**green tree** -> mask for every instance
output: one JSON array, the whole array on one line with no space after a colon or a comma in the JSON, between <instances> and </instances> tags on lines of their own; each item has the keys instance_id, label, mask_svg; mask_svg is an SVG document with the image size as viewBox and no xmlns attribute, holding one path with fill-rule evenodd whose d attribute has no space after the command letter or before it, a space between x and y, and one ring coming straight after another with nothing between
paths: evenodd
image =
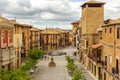
<instances>
[{"instance_id":1,"label":"green tree","mask_svg":"<svg viewBox=\"0 0 120 80\"><path fill-rule=\"evenodd\" d=\"M69 63L69 62L73 62L73 61L72 57L67 55L68 56L65 56L66 61Z\"/></svg>"},{"instance_id":2,"label":"green tree","mask_svg":"<svg viewBox=\"0 0 120 80\"><path fill-rule=\"evenodd\" d=\"M30 78L30 77L27 73L26 71L19 69L17 70L15 70L10 72L10 76L9 80L29 80Z\"/></svg>"},{"instance_id":3,"label":"green tree","mask_svg":"<svg viewBox=\"0 0 120 80\"><path fill-rule=\"evenodd\" d=\"M9 71L3 70L5 69L0 69L0 80L9 80L10 75Z\"/></svg>"},{"instance_id":4,"label":"green tree","mask_svg":"<svg viewBox=\"0 0 120 80\"><path fill-rule=\"evenodd\" d=\"M30 78L30 76L26 73L27 72L19 69L10 71L9 71L2 69L0 69L0 80L29 80Z\"/></svg>"},{"instance_id":5,"label":"green tree","mask_svg":"<svg viewBox=\"0 0 120 80\"><path fill-rule=\"evenodd\" d=\"M43 56L45 52L43 50L39 49L33 49L35 50L30 50L29 52L29 56L32 60L33 59L37 60Z\"/></svg>"},{"instance_id":6,"label":"green tree","mask_svg":"<svg viewBox=\"0 0 120 80\"><path fill-rule=\"evenodd\" d=\"M73 72L73 76L72 80L86 80L85 76L84 76L83 72L80 71L82 70L77 70L77 69Z\"/></svg>"},{"instance_id":7,"label":"green tree","mask_svg":"<svg viewBox=\"0 0 120 80\"><path fill-rule=\"evenodd\" d=\"M67 68L72 74L76 68L76 66L73 62L69 62L67 65Z\"/></svg>"},{"instance_id":8,"label":"green tree","mask_svg":"<svg viewBox=\"0 0 120 80\"><path fill-rule=\"evenodd\" d=\"M28 70L34 67L37 62L36 60L32 59L30 59L30 60L26 62L24 66L21 67L22 70Z\"/></svg>"}]
</instances>

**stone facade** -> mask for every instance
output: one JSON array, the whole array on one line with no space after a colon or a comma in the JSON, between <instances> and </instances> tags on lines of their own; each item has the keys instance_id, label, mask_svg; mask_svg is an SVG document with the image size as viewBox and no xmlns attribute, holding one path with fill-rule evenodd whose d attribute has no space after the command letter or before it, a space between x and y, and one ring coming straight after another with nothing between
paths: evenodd
<instances>
[{"instance_id":1,"label":"stone facade","mask_svg":"<svg viewBox=\"0 0 120 80\"><path fill-rule=\"evenodd\" d=\"M80 62L84 65L85 65L85 68L89 71L95 76L96 80L102 80L101 77L102 72L101 65L101 53L103 44L100 41L99 43L99 39L98 35L97 30L101 24L102 25L104 22L104 4L106 3L95 1L89 1L85 3L81 6L82 8L82 17L79 24L79 29L81 33L80 35L80 39L78 40L80 40L79 49L78 58Z\"/></svg>"},{"instance_id":2,"label":"stone facade","mask_svg":"<svg viewBox=\"0 0 120 80\"><path fill-rule=\"evenodd\" d=\"M40 49L40 29L34 27L30 29L30 49L35 49L36 48Z\"/></svg>"},{"instance_id":3,"label":"stone facade","mask_svg":"<svg viewBox=\"0 0 120 80\"><path fill-rule=\"evenodd\" d=\"M28 56L28 52L30 49L30 28L32 28L32 26L31 25L23 24L16 22L13 24L16 26L15 29L15 33L18 34L22 36L22 44L20 44L21 48L21 52L17 51L17 54L19 52L21 56L21 57L22 62L21 60L22 64L26 58L27 60ZM16 38L17 38L17 37L16 36ZM19 37L19 39L20 39L20 38ZM18 44L18 43L17 42L17 44Z\"/></svg>"},{"instance_id":4,"label":"stone facade","mask_svg":"<svg viewBox=\"0 0 120 80\"><path fill-rule=\"evenodd\" d=\"M1 17L0 18L0 37L1 35L0 40L0 68L3 68L7 70L12 70L16 68L16 57L15 50L13 46L13 37L14 31L13 30L14 26L13 22L8 20L8 19Z\"/></svg>"},{"instance_id":5,"label":"stone facade","mask_svg":"<svg viewBox=\"0 0 120 80\"><path fill-rule=\"evenodd\" d=\"M48 28L42 31L43 45L43 49L46 50L55 50L62 47L67 46L69 42L69 32L67 31L56 28Z\"/></svg>"},{"instance_id":6,"label":"stone facade","mask_svg":"<svg viewBox=\"0 0 120 80\"><path fill-rule=\"evenodd\" d=\"M120 60L119 62L120 54L119 56L120 48L119 50L120 44L119 46L120 42L119 44L120 40L119 41L120 37L119 39L120 34L119 29L120 28L120 24L119 24L120 22L112 22L114 23L110 23L102 25L102 34L105 34L101 36L103 37L102 38L101 42L105 45L103 45L102 54L102 61L104 61L106 66L103 70L102 72L103 78L103 80L108 80L106 79L113 80L119 80L120 78L120 74L119 76L120 70L120 64L119 66ZM107 75L104 75L105 74Z\"/></svg>"},{"instance_id":7,"label":"stone facade","mask_svg":"<svg viewBox=\"0 0 120 80\"><path fill-rule=\"evenodd\" d=\"M85 65L85 68L93 74L96 79L97 80L119 80L120 78L120 60L119 62L120 54L119 56L120 48L120 19L112 20L111 19L104 21L104 3L102 2L93 1L89 1L85 3L81 6L82 8L82 16L81 20L79 24L80 29L81 27L80 45L79 54L78 58L80 62L84 65Z\"/></svg>"},{"instance_id":8,"label":"stone facade","mask_svg":"<svg viewBox=\"0 0 120 80\"><path fill-rule=\"evenodd\" d=\"M79 27L79 22L81 21L76 21L71 23L72 25L72 46L75 46L76 48L77 44L77 31Z\"/></svg>"}]
</instances>

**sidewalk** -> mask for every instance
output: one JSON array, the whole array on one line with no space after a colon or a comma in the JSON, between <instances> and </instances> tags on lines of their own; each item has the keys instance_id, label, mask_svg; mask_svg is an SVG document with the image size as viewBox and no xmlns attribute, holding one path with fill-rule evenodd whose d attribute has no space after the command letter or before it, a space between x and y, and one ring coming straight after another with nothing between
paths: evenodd
<instances>
[{"instance_id":1,"label":"sidewalk","mask_svg":"<svg viewBox=\"0 0 120 80\"><path fill-rule=\"evenodd\" d=\"M89 71L85 69L85 66L81 64L81 63L76 60L75 63L76 64L78 68L82 69L84 74L85 74L86 80L97 80L95 78Z\"/></svg>"}]
</instances>

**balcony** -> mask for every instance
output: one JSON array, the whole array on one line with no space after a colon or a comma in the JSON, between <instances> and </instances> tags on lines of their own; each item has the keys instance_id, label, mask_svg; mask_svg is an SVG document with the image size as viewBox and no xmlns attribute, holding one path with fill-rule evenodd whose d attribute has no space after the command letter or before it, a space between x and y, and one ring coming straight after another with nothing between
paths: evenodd
<instances>
[{"instance_id":1,"label":"balcony","mask_svg":"<svg viewBox=\"0 0 120 80\"><path fill-rule=\"evenodd\" d=\"M106 62L105 61L101 61L101 64L103 68L104 68L108 67L106 66Z\"/></svg>"},{"instance_id":2,"label":"balcony","mask_svg":"<svg viewBox=\"0 0 120 80\"><path fill-rule=\"evenodd\" d=\"M16 57L14 48L9 48L11 49L6 48L8 49L3 49L1 50L0 59L3 63L2 64L4 65L9 63L13 61L11 60L14 59Z\"/></svg>"},{"instance_id":3,"label":"balcony","mask_svg":"<svg viewBox=\"0 0 120 80\"><path fill-rule=\"evenodd\" d=\"M13 43L8 43L8 47L9 47L13 46Z\"/></svg>"},{"instance_id":4,"label":"balcony","mask_svg":"<svg viewBox=\"0 0 120 80\"><path fill-rule=\"evenodd\" d=\"M97 58L93 58L93 62L94 61L98 63L101 63L101 60L98 56Z\"/></svg>"},{"instance_id":5,"label":"balcony","mask_svg":"<svg viewBox=\"0 0 120 80\"><path fill-rule=\"evenodd\" d=\"M6 48L7 46L6 42L5 44L4 42L1 46L1 48Z\"/></svg>"},{"instance_id":6,"label":"balcony","mask_svg":"<svg viewBox=\"0 0 120 80\"><path fill-rule=\"evenodd\" d=\"M38 36L38 34L35 34L35 36Z\"/></svg>"},{"instance_id":7,"label":"balcony","mask_svg":"<svg viewBox=\"0 0 120 80\"><path fill-rule=\"evenodd\" d=\"M119 72L117 68L112 68L112 75L116 76L117 77L120 75L118 74Z\"/></svg>"}]
</instances>

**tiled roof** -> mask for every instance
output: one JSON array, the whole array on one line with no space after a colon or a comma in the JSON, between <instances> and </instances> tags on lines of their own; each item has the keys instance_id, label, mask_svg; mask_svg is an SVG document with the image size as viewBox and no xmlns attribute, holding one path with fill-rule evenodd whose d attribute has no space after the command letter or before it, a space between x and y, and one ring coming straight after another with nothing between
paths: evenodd
<instances>
[{"instance_id":1,"label":"tiled roof","mask_svg":"<svg viewBox=\"0 0 120 80\"><path fill-rule=\"evenodd\" d=\"M111 25L120 24L120 18L114 20L112 20L108 23L107 24L103 24L102 27L105 27Z\"/></svg>"},{"instance_id":2,"label":"tiled roof","mask_svg":"<svg viewBox=\"0 0 120 80\"><path fill-rule=\"evenodd\" d=\"M13 24L18 25L24 27L32 28L32 25L25 24L21 24L21 23L16 22Z\"/></svg>"},{"instance_id":3,"label":"tiled roof","mask_svg":"<svg viewBox=\"0 0 120 80\"><path fill-rule=\"evenodd\" d=\"M42 34L60 34L66 31L56 28L48 28L44 30L43 29Z\"/></svg>"},{"instance_id":4,"label":"tiled roof","mask_svg":"<svg viewBox=\"0 0 120 80\"><path fill-rule=\"evenodd\" d=\"M55 30L60 32L63 33L67 33L69 31L57 28L54 28Z\"/></svg>"},{"instance_id":5,"label":"tiled roof","mask_svg":"<svg viewBox=\"0 0 120 80\"><path fill-rule=\"evenodd\" d=\"M34 31L41 31L39 28L33 27L29 30Z\"/></svg>"},{"instance_id":6,"label":"tiled roof","mask_svg":"<svg viewBox=\"0 0 120 80\"><path fill-rule=\"evenodd\" d=\"M5 20L3 21L12 23L14 22L10 20L1 16L0 17L1 21Z\"/></svg>"}]
</instances>

